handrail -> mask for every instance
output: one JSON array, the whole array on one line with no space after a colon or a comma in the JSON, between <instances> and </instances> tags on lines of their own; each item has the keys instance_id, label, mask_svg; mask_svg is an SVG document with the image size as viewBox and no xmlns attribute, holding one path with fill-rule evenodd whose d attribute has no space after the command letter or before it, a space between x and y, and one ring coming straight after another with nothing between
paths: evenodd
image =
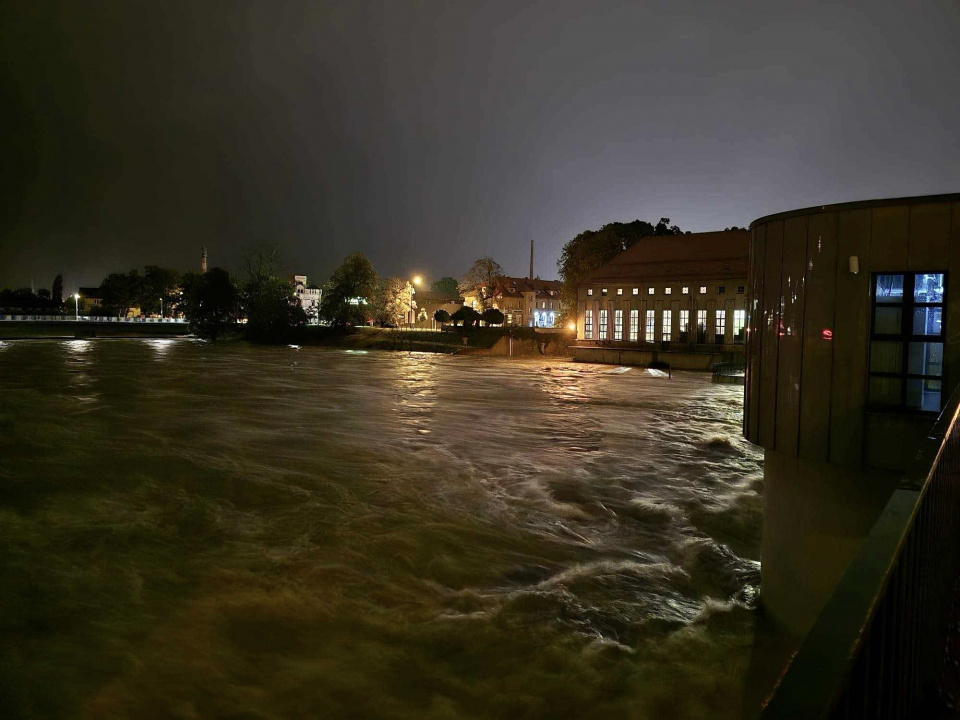
<instances>
[{"instance_id":1,"label":"handrail","mask_svg":"<svg viewBox=\"0 0 960 720\"><path fill-rule=\"evenodd\" d=\"M761 715L762 720L813 719L839 717L913 718L940 669L937 652L941 647L957 565L956 540L960 506L960 422L960 390L958 386L920 448L899 489L894 492L779 681Z\"/></svg>"}]
</instances>

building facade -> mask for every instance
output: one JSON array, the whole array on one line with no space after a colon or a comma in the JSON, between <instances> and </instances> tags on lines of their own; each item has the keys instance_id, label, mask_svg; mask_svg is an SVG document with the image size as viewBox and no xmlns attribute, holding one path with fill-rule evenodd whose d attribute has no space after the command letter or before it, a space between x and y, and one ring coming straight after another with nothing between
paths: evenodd
<instances>
[{"instance_id":1,"label":"building facade","mask_svg":"<svg viewBox=\"0 0 960 720\"><path fill-rule=\"evenodd\" d=\"M560 301L560 292L562 285L561 281L502 276L494 287L464 293L464 304L478 311L484 306L484 299L488 308L495 308L504 314L504 324L534 327L552 328L558 325L561 312Z\"/></svg>"},{"instance_id":2,"label":"building facade","mask_svg":"<svg viewBox=\"0 0 960 720\"><path fill-rule=\"evenodd\" d=\"M749 236L744 230L643 238L586 278L577 290L577 348L618 346L682 351L702 347L713 351L718 346L740 352L746 339Z\"/></svg>"},{"instance_id":3,"label":"building facade","mask_svg":"<svg viewBox=\"0 0 960 720\"><path fill-rule=\"evenodd\" d=\"M302 308L305 312L311 323L317 323L319 320L319 310L322 297L322 289L318 286L314 284L308 284L308 278L304 275L292 275L291 280L295 295Z\"/></svg>"},{"instance_id":4,"label":"building facade","mask_svg":"<svg viewBox=\"0 0 960 720\"><path fill-rule=\"evenodd\" d=\"M752 224L750 234L751 269L744 435L764 449L764 510L761 599L769 615L799 637L810 628L860 544L873 525L960 378L960 194L818 206L761 218Z\"/></svg>"},{"instance_id":5,"label":"building facade","mask_svg":"<svg viewBox=\"0 0 960 720\"><path fill-rule=\"evenodd\" d=\"M434 319L435 313L439 310L445 310L450 316L464 305L464 300L459 294L416 290L414 298L416 317L415 326L422 329L436 329L440 326Z\"/></svg>"}]
</instances>

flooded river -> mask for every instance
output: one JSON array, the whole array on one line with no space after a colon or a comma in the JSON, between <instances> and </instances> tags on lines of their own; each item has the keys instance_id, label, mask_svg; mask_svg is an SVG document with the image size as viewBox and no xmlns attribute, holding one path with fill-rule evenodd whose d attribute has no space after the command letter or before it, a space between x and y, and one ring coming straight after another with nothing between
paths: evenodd
<instances>
[{"instance_id":1,"label":"flooded river","mask_svg":"<svg viewBox=\"0 0 960 720\"><path fill-rule=\"evenodd\" d=\"M756 623L752 607L759 581L761 454L741 439L742 387L711 384L707 375L678 373L671 378L641 370L561 362L205 344L188 340L0 341L0 716L7 718L531 718L739 718Z\"/></svg>"}]
</instances>

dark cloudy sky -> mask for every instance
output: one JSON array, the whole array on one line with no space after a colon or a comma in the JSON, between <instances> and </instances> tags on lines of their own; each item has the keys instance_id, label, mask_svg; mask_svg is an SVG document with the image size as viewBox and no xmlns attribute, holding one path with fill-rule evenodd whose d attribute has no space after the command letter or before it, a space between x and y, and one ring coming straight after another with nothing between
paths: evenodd
<instances>
[{"instance_id":1,"label":"dark cloudy sky","mask_svg":"<svg viewBox=\"0 0 960 720\"><path fill-rule=\"evenodd\" d=\"M6 0L0 4L0 82L3 125L0 210L0 286L48 285L62 268L67 289L98 281L107 272L158 263L193 270L202 244L208 245L212 263L236 268L241 245L279 243L289 268L323 278L352 250L364 251L382 274L461 275L474 258L490 254L511 274L526 274L530 238L537 242L536 273L554 278L560 246L578 232L610 221L669 217L684 229L699 231L747 224L760 215L809 205L881 197L960 191L960 3L953 0L876 0L838 3L690 0L611 2L492 0L340 2L169 0Z\"/></svg>"}]
</instances>

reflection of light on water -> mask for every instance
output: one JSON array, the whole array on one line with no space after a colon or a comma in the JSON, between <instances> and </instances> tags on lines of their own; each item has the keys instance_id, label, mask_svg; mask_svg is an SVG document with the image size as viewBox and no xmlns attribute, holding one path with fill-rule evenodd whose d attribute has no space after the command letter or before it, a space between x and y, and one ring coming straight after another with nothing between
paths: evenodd
<instances>
[{"instance_id":1,"label":"reflection of light on water","mask_svg":"<svg viewBox=\"0 0 960 720\"><path fill-rule=\"evenodd\" d=\"M0 351L2 351L8 348L12 345L11 343L7 342L0 341Z\"/></svg>"},{"instance_id":2,"label":"reflection of light on water","mask_svg":"<svg viewBox=\"0 0 960 720\"><path fill-rule=\"evenodd\" d=\"M161 357L167 354L175 342L173 339L149 339L144 341L146 345L150 348L160 357Z\"/></svg>"},{"instance_id":3,"label":"reflection of light on water","mask_svg":"<svg viewBox=\"0 0 960 720\"><path fill-rule=\"evenodd\" d=\"M64 343L65 347L64 348L69 359L84 360L84 355L90 351L93 347L93 342L89 340L71 340Z\"/></svg>"}]
</instances>

